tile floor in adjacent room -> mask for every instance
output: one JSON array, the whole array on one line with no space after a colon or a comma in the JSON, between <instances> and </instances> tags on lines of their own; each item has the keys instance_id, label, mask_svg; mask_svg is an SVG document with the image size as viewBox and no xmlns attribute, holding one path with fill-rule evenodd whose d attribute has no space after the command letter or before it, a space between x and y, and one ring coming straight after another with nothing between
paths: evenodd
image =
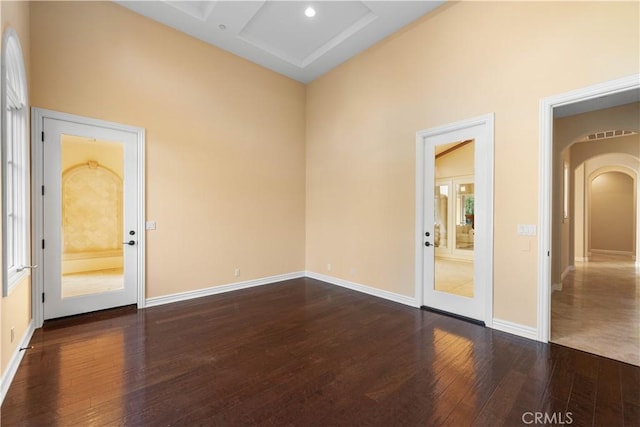
<instances>
[{"instance_id":1,"label":"tile floor in adjacent room","mask_svg":"<svg viewBox=\"0 0 640 427\"><path fill-rule=\"evenodd\" d=\"M589 262L577 263L575 271L570 272L563 281L562 290L552 292L551 324L551 341L555 343L640 366L640 272L630 256L604 255L596 255L591 257Z\"/></svg>"},{"instance_id":2,"label":"tile floor in adjacent room","mask_svg":"<svg viewBox=\"0 0 640 427\"><path fill-rule=\"evenodd\" d=\"M65 298L91 294L101 293L124 288L124 280L122 267L119 269L111 269L72 274L66 274L62 276L62 294Z\"/></svg>"},{"instance_id":3,"label":"tile floor in adjacent room","mask_svg":"<svg viewBox=\"0 0 640 427\"><path fill-rule=\"evenodd\" d=\"M472 298L474 294L474 284L473 280L474 272L474 264L472 260L459 260L436 257L435 262L435 289L439 291Z\"/></svg>"}]
</instances>

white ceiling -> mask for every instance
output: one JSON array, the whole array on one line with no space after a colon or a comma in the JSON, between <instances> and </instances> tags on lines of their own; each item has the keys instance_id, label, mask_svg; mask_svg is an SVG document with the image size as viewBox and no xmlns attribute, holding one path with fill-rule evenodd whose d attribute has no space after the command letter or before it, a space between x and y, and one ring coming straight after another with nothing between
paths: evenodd
<instances>
[{"instance_id":1,"label":"white ceiling","mask_svg":"<svg viewBox=\"0 0 640 427\"><path fill-rule=\"evenodd\" d=\"M310 82L336 66L444 3L444 1L115 1L124 7L277 72L304 83ZM303 12L309 6L313 6L317 13L313 18L307 18Z\"/></svg>"},{"instance_id":2,"label":"white ceiling","mask_svg":"<svg viewBox=\"0 0 640 427\"><path fill-rule=\"evenodd\" d=\"M640 89L633 89L622 92L619 92L588 100L565 105L554 108L554 118L558 118L570 116L599 110L633 103L640 102Z\"/></svg>"}]
</instances>

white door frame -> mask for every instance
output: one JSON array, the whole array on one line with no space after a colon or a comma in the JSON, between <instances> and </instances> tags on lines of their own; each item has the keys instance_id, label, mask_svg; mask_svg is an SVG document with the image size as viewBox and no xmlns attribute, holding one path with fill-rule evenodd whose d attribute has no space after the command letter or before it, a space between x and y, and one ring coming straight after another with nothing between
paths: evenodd
<instances>
[{"instance_id":1,"label":"white door frame","mask_svg":"<svg viewBox=\"0 0 640 427\"><path fill-rule=\"evenodd\" d=\"M424 159L426 138L442 135L475 127L479 128L478 133L487 134L487 138L477 139L474 151L475 183L476 187L475 196L478 200L482 200L486 210L483 221L476 223L476 228L484 231L485 238L476 240L476 247L475 254L478 254L474 261L475 277L483 282L485 286L484 295L484 319L478 319L485 322L486 327L493 327L493 215L494 193L494 114L490 113L482 116L417 132L416 137L416 195L415 218L415 291L416 299L420 305L424 305L424 238L423 233L425 229L424 219L425 169Z\"/></svg>"},{"instance_id":2,"label":"white door frame","mask_svg":"<svg viewBox=\"0 0 640 427\"><path fill-rule=\"evenodd\" d=\"M551 279L552 190L553 186L552 178L553 166L553 112L554 108L640 88L640 73L630 76L590 86L561 94L545 98L540 101L539 119L540 145L539 187L539 216L538 259L538 284L537 337L540 342L548 342L550 337ZM640 227L637 227L636 251L638 249L638 238Z\"/></svg>"},{"instance_id":3,"label":"white door frame","mask_svg":"<svg viewBox=\"0 0 640 427\"><path fill-rule=\"evenodd\" d=\"M59 112L37 108L32 108L31 120L32 136L31 140L32 178L32 251L33 263L37 265L43 265L44 255L42 247L44 214L42 193L43 179L43 124L45 118L71 122L87 125L134 133L137 137L138 171L138 198L137 202L138 216L137 230L141 230L138 237L138 250L137 254L138 270L137 308L144 308L145 304L145 167L145 132L144 128L126 125ZM35 327L42 327L44 316L42 299L44 278L44 269L38 268L32 273L32 315Z\"/></svg>"}]
</instances>

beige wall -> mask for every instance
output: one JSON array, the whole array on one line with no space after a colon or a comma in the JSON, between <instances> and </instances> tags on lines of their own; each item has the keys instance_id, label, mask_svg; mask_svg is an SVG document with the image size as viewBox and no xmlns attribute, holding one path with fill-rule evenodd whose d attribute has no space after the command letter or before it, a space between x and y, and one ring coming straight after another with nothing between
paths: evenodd
<instances>
[{"instance_id":1,"label":"beige wall","mask_svg":"<svg viewBox=\"0 0 640 427\"><path fill-rule=\"evenodd\" d=\"M640 131L640 103L636 102L620 106L575 115L556 119L554 121L554 153L559 153L580 139L590 134L600 131L622 129L620 130ZM617 146L623 138L608 139L607 142L613 146Z\"/></svg>"},{"instance_id":2,"label":"beige wall","mask_svg":"<svg viewBox=\"0 0 640 427\"><path fill-rule=\"evenodd\" d=\"M475 143L473 142L440 157L435 159L435 175L436 179L449 178L463 176L474 176L474 149Z\"/></svg>"},{"instance_id":3,"label":"beige wall","mask_svg":"<svg viewBox=\"0 0 640 427\"><path fill-rule=\"evenodd\" d=\"M539 103L542 98L639 72L638 3L516 2L461 2L448 4L311 83L307 91L307 270L326 273L326 263L332 262L332 275L412 297L414 290L415 133L419 130L495 112L494 316L528 326L536 326L537 294L537 238L531 238L530 251L522 251L516 224L537 224L538 212ZM357 268L357 275L350 274L352 268Z\"/></svg>"},{"instance_id":4,"label":"beige wall","mask_svg":"<svg viewBox=\"0 0 640 427\"><path fill-rule=\"evenodd\" d=\"M573 265L577 262L582 262L586 261L588 256L585 238L585 219L586 189L585 164L583 163L576 167L573 177L572 185L573 189L573 195L571 219L574 230L574 261Z\"/></svg>"},{"instance_id":5,"label":"beige wall","mask_svg":"<svg viewBox=\"0 0 640 427\"><path fill-rule=\"evenodd\" d=\"M591 187L591 224L591 246L593 250L601 250L621 252L633 252L635 248L633 247L635 230L634 226L635 218L634 182L632 176L619 172L608 172L599 175L592 180Z\"/></svg>"},{"instance_id":6,"label":"beige wall","mask_svg":"<svg viewBox=\"0 0 640 427\"><path fill-rule=\"evenodd\" d=\"M64 135L62 139L63 148L61 156L61 169L62 173L73 167L86 164L91 161L97 161L99 165L103 166L111 171L121 178L123 177L124 157L124 149L123 145L105 141L92 141L88 144L85 138L68 135Z\"/></svg>"},{"instance_id":7,"label":"beige wall","mask_svg":"<svg viewBox=\"0 0 640 427\"><path fill-rule=\"evenodd\" d=\"M571 163L573 169L586 161L605 154L614 153L626 154L636 158L640 159L640 134L636 134L616 138L587 142L577 143L571 146ZM640 114L636 120L640 128Z\"/></svg>"},{"instance_id":8,"label":"beige wall","mask_svg":"<svg viewBox=\"0 0 640 427\"><path fill-rule=\"evenodd\" d=\"M554 205L553 214L553 222L552 227L559 229L560 239L553 239L552 237L552 244L559 240L560 244L560 252L554 245L554 255L552 258L552 284L560 284L564 274L568 273L568 267L574 265L570 257L570 238L573 225L573 219L569 211L566 219L564 216L564 200L565 194L564 171L565 163L571 172L571 150L566 149L562 152L558 160L558 167L556 184L554 190L559 193L558 204ZM567 195L570 205L572 192L571 189L573 183L571 179L571 173L569 173L567 191ZM555 232L553 236L559 236Z\"/></svg>"},{"instance_id":9,"label":"beige wall","mask_svg":"<svg viewBox=\"0 0 640 427\"><path fill-rule=\"evenodd\" d=\"M144 127L147 135L146 158L147 219L157 221L157 230L147 232L147 298L257 278L304 270L304 182L305 178L304 119L305 87L300 84L136 14L113 3L85 2L35 2L31 8L31 27L33 70L32 106ZM234 277L235 268L241 268L241 277Z\"/></svg>"},{"instance_id":10,"label":"beige wall","mask_svg":"<svg viewBox=\"0 0 640 427\"><path fill-rule=\"evenodd\" d=\"M27 330L31 317L31 297L30 280L28 276L25 280L15 286L10 294L2 300L0 331L1 335L1 372L3 376L11 358L15 353L20 342ZM25 64L25 70L27 75L29 96L31 95L30 78L30 40L29 3L23 2L1 1L0 5L2 28L2 35L7 28L15 28L20 41ZM10 328L14 328L15 341L11 342Z\"/></svg>"}]
</instances>

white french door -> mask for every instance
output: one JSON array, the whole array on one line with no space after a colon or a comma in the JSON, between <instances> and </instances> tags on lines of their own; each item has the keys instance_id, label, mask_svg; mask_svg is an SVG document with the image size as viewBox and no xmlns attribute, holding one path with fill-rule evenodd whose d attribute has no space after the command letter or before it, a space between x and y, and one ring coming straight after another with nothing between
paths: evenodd
<instances>
[{"instance_id":1,"label":"white french door","mask_svg":"<svg viewBox=\"0 0 640 427\"><path fill-rule=\"evenodd\" d=\"M42 162L42 248L40 252L42 267L41 285L43 308L43 320L137 303L140 295L143 241L140 166L140 132L116 127L103 126L68 115L57 114L63 118L42 116L42 149L38 160Z\"/></svg>"},{"instance_id":2,"label":"white french door","mask_svg":"<svg viewBox=\"0 0 640 427\"><path fill-rule=\"evenodd\" d=\"M416 222L416 292L424 308L442 311L490 325L492 317L493 259L493 114L417 133ZM454 165L452 152L464 146L473 153L467 161L470 165ZM465 168L473 170L473 174L462 177L441 177L443 173ZM448 163L436 163L436 153L444 153L449 155Z\"/></svg>"}]
</instances>

